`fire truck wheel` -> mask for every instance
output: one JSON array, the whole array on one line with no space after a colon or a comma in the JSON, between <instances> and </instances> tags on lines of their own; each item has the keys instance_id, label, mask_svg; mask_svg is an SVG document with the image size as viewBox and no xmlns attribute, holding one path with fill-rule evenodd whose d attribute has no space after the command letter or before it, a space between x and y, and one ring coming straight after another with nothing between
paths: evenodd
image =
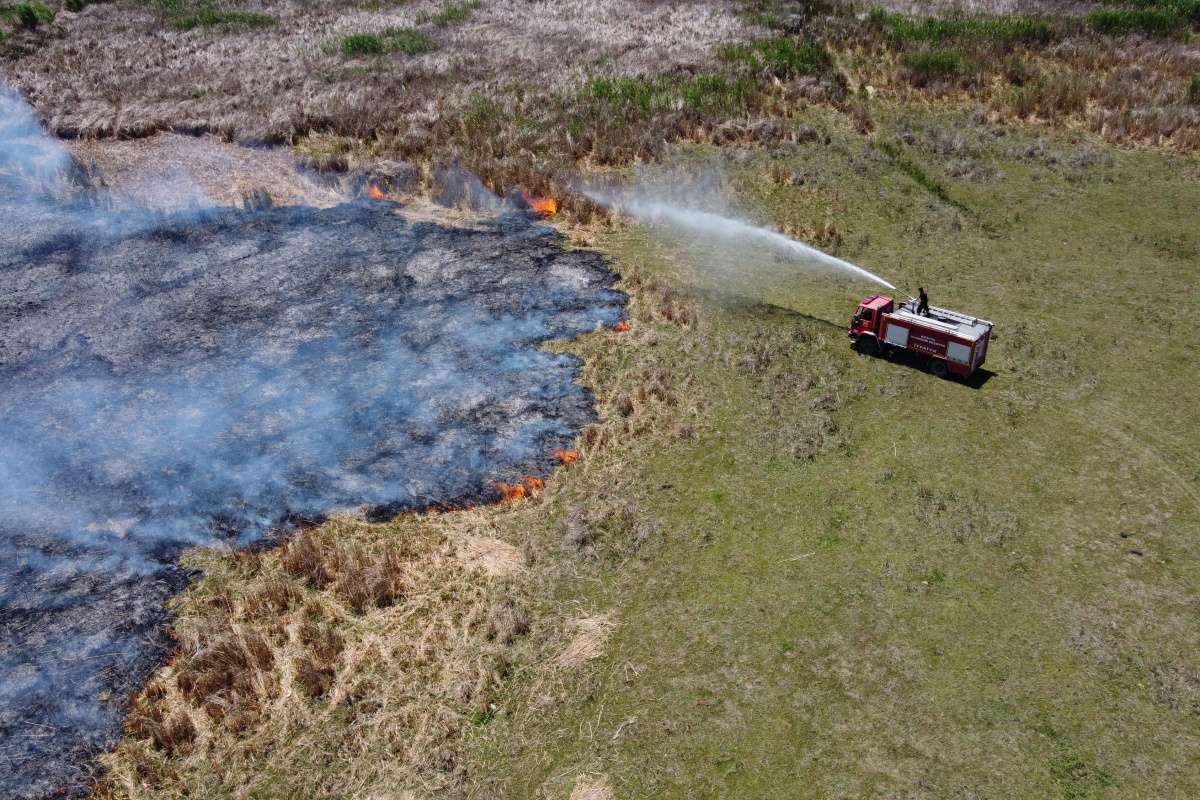
<instances>
[{"instance_id":1,"label":"fire truck wheel","mask_svg":"<svg viewBox=\"0 0 1200 800\"><path fill-rule=\"evenodd\" d=\"M878 342L874 336L862 335L856 341L856 348L859 353L870 356L874 356L878 354Z\"/></svg>"},{"instance_id":2,"label":"fire truck wheel","mask_svg":"<svg viewBox=\"0 0 1200 800\"><path fill-rule=\"evenodd\" d=\"M932 374L939 378L945 378L949 372L944 361L935 358L930 360L929 368Z\"/></svg>"}]
</instances>

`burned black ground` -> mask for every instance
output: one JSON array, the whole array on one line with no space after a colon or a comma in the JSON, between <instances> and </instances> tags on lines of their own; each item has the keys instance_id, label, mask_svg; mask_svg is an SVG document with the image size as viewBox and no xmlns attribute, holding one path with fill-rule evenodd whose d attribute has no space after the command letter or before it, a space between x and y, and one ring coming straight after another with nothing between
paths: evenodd
<instances>
[{"instance_id":1,"label":"burned black ground","mask_svg":"<svg viewBox=\"0 0 1200 800\"><path fill-rule=\"evenodd\" d=\"M593 252L565 249L558 235L517 213L471 229L405 221L391 203L351 203L330 209L219 210L167 217L112 207L87 192L68 200L32 195L11 169L0 174L4 226L0 233L0 538L6 557L0 568L0 795L34 798L81 782L89 755L115 740L128 696L161 660L166 649L164 600L188 581L175 562L192 545L250 546L289 526L289 521L341 509L394 510L493 498L493 483L548 472L552 449L565 446L594 414L590 395L575 383L578 360L538 350L539 343L616 323L624 305L605 260Z\"/></svg>"}]
</instances>

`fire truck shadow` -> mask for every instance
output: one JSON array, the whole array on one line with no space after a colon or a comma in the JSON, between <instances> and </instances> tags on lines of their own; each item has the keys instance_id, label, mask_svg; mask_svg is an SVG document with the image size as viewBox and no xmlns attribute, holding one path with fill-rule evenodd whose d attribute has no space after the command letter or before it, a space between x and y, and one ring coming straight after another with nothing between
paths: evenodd
<instances>
[{"instance_id":1,"label":"fire truck shadow","mask_svg":"<svg viewBox=\"0 0 1200 800\"><path fill-rule=\"evenodd\" d=\"M844 326L840 324L759 299L720 289L691 287L691 290L698 296L720 307L727 312L738 314L760 320L777 321L781 323L792 322L801 322L819 327L829 333L836 332L844 334Z\"/></svg>"}]
</instances>

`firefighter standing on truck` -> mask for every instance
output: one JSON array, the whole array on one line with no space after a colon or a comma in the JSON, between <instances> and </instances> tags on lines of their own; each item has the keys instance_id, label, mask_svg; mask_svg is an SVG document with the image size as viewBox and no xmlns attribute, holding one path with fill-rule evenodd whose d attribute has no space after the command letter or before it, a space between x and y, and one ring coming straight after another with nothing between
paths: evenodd
<instances>
[{"instance_id":1,"label":"firefighter standing on truck","mask_svg":"<svg viewBox=\"0 0 1200 800\"><path fill-rule=\"evenodd\" d=\"M928 297L923 287L919 287L918 292L919 300L916 313L920 315L929 315Z\"/></svg>"}]
</instances>

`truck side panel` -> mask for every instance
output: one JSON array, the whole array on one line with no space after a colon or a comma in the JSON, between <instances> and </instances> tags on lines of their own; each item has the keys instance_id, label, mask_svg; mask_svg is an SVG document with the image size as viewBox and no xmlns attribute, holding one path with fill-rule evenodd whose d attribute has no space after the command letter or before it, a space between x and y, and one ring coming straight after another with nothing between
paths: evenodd
<instances>
[{"instance_id":1,"label":"truck side panel","mask_svg":"<svg viewBox=\"0 0 1200 800\"><path fill-rule=\"evenodd\" d=\"M902 348L907 348L908 344L909 331L906 327L896 324L887 324L885 328L884 340L890 345Z\"/></svg>"},{"instance_id":2,"label":"truck side panel","mask_svg":"<svg viewBox=\"0 0 1200 800\"><path fill-rule=\"evenodd\" d=\"M965 377L971 374L982 361L982 354L986 351L987 335L978 342L965 341L943 331L914 324L909 320L884 315L882 322L882 339L888 344L899 349L904 349L944 361L949 372L960 377Z\"/></svg>"},{"instance_id":3,"label":"truck side panel","mask_svg":"<svg viewBox=\"0 0 1200 800\"><path fill-rule=\"evenodd\" d=\"M912 325L906 321L884 315L884 340L890 344L924 354L945 358L947 337L939 332ZM892 329L904 329L904 333Z\"/></svg>"},{"instance_id":4,"label":"truck side panel","mask_svg":"<svg viewBox=\"0 0 1200 800\"><path fill-rule=\"evenodd\" d=\"M972 359L972 347L973 346L949 339L946 346L946 356L948 360L965 366L970 366Z\"/></svg>"}]
</instances>

